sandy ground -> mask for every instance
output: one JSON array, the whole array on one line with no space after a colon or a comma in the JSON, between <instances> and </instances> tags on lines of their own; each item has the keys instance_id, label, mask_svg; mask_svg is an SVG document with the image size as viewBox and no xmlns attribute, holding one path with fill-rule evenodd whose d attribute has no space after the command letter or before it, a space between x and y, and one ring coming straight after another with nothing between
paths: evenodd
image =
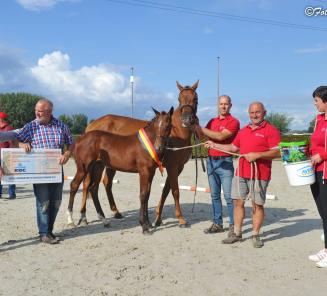
<instances>
[{"instance_id":1,"label":"sandy ground","mask_svg":"<svg viewBox=\"0 0 327 296\"><path fill-rule=\"evenodd\" d=\"M231 245L222 245L221 241L227 234L204 235L203 230L210 225L212 213L210 195L206 193L197 193L195 211L192 214L193 192L181 191L181 203L183 212L190 224L190 228L180 229L174 215L174 205L172 195L168 197L164 210L164 218L162 226L154 230L153 235L144 236L138 223L138 212L139 206L138 193L139 187L137 174L118 173L116 177L121 183L113 185L117 205L124 216L123 220L111 219L111 228L105 228L97 218L92 202L89 199L87 213L89 225L72 229L66 229L66 214L69 192L69 182L65 182L63 201L55 227L55 232L62 235L64 240L58 245L46 245L38 242L34 199L31 185L17 186L17 200L0 200L1 229L0 234L0 295L285 295L324 295L327 290L327 269L316 268L307 258L309 254L323 247L320 237L322 229L308 186L289 187L284 169L279 161L274 161L273 166L273 177L268 192L277 196L279 200L268 200L266 204L266 219L262 229L265 246L261 249L253 249L251 242L251 219L245 219L244 242ZM149 206L151 219L154 220L154 208L159 199L161 191L160 185L164 180L157 171L153 184ZM190 161L186 166L180 178L180 185L193 185L195 178L194 161ZM104 191L101 185L100 197L103 208L108 217L112 216ZM70 161L65 167L65 175L73 175L75 171L74 161ZM76 196L74 218L78 220L81 197L80 193ZM199 186L208 187L206 175L201 172L199 178ZM252 211L248 203L247 218ZM224 212L226 217L226 207L224 202Z\"/></svg>"}]
</instances>

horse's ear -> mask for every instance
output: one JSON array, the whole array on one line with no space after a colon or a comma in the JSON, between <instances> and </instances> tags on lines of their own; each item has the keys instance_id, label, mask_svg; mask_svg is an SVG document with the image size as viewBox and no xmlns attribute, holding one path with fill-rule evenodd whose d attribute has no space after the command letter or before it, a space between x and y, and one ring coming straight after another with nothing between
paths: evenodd
<instances>
[{"instance_id":1,"label":"horse's ear","mask_svg":"<svg viewBox=\"0 0 327 296\"><path fill-rule=\"evenodd\" d=\"M199 82L199 80L197 80L197 82L193 84L191 88L195 91L197 89Z\"/></svg>"},{"instance_id":2,"label":"horse's ear","mask_svg":"<svg viewBox=\"0 0 327 296\"><path fill-rule=\"evenodd\" d=\"M161 113L152 107L153 110L156 115L159 115Z\"/></svg>"},{"instance_id":3,"label":"horse's ear","mask_svg":"<svg viewBox=\"0 0 327 296\"><path fill-rule=\"evenodd\" d=\"M184 88L182 85L180 85L178 81L176 81L177 87L181 92Z\"/></svg>"},{"instance_id":4,"label":"horse's ear","mask_svg":"<svg viewBox=\"0 0 327 296\"><path fill-rule=\"evenodd\" d=\"M169 113L170 117L171 117L174 111L174 107L171 107L169 111Z\"/></svg>"}]
</instances>

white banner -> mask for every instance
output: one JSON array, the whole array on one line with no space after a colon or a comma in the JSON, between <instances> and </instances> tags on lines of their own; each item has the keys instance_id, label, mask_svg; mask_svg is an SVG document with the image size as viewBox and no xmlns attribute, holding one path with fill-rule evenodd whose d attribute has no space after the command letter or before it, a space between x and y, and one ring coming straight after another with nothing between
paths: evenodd
<instances>
[{"instance_id":1,"label":"white banner","mask_svg":"<svg viewBox=\"0 0 327 296\"><path fill-rule=\"evenodd\" d=\"M61 149L33 149L27 153L24 149L16 148L1 148L1 165L4 171L4 174L1 181L1 184L18 184L61 183L62 181L62 167L59 163L59 159L61 155Z\"/></svg>"}]
</instances>

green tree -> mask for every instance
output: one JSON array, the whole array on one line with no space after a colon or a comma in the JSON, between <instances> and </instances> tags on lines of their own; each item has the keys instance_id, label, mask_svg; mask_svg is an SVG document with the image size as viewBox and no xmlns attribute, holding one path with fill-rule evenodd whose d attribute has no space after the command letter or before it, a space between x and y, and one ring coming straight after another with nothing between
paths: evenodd
<instances>
[{"instance_id":1,"label":"green tree","mask_svg":"<svg viewBox=\"0 0 327 296\"><path fill-rule=\"evenodd\" d=\"M63 114L59 116L58 119L63 122L72 130L73 125L73 121L71 117L71 116Z\"/></svg>"},{"instance_id":2,"label":"green tree","mask_svg":"<svg viewBox=\"0 0 327 296\"><path fill-rule=\"evenodd\" d=\"M309 125L308 132L311 133L314 131L315 124L316 120L316 118L312 119L314 120L311 120Z\"/></svg>"},{"instance_id":3,"label":"green tree","mask_svg":"<svg viewBox=\"0 0 327 296\"><path fill-rule=\"evenodd\" d=\"M73 134L80 134L84 133L85 129L87 125L88 119L86 115L82 114L76 114L72 115L72 127L71 129Z\"/></svg>"},{"instance_id":4,"label":"green tree","mask_svg":"<svg viewBox=\"0 0 327 296\"><path fill-rule=\"evenodd\" d=\"M293 119L293 118L284 113L278 113L270 112L265 118L266 120L272 124L283 134L289 131L290 131L290 125Z\"/></svg>"},{"instance_id":5,"label":"green tree","mask_svg":"<svg viewBox=\"0 0 327 296\"><path fill-rule=\"evenodd\" d=\"M42 96L35 95L27 93L5 93L0 95L0 110L8 114L8 120L14 128L20 128L28 122L35 119L35 114L34 109L35 105L39 99L43 99Z\"/></svg>"}]
</instances>

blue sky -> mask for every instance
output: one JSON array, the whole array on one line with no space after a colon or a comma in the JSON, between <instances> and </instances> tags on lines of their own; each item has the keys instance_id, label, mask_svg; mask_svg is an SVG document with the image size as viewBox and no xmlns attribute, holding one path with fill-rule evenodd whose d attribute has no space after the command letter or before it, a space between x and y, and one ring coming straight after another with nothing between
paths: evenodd
<instances>
[{"instance_id":1,"label":"blue sky","mask_svg":"<svg viewBox=\"0 0 327 296\"><path fill-rule=\"evenodd\" d=\"M199 101L198 114L202 125L217 114L216 102L217 92L217 56L220 56L220 93L231 95L233 102L232 114L241 120L242 124L247 123L247 107L251 101L259 100L264 102L268 111L284 112L293 117L292 129L305 129L316 112L312 98L312 92L318 85L326 85L327 65L327 15L305 16L305 8L309 7L327 9L327 1L235 0L153 0L150 5L171 8L167 10L143 6L146 2L131 0L3 0L0 4L0 92L28 92L45 96L55 103L55 115L82 113L93 119L109 113L131 115L131 89L129 81L130 68L134 66L134 115L140 118L152 118L151 105L161 111L177 105L176 79L185 86L200 80L198 89ZM275 21L326 29L302 29L286 26L265 25L262 20ZM178 12L177 6L192 10L195 14ZM219 13L233 15L233 20L220 17ZM244 17L260 19L256 22L244 21ZM234 16L243 17L243 21L236 21Z\"/></svg>"}]
</instances>

